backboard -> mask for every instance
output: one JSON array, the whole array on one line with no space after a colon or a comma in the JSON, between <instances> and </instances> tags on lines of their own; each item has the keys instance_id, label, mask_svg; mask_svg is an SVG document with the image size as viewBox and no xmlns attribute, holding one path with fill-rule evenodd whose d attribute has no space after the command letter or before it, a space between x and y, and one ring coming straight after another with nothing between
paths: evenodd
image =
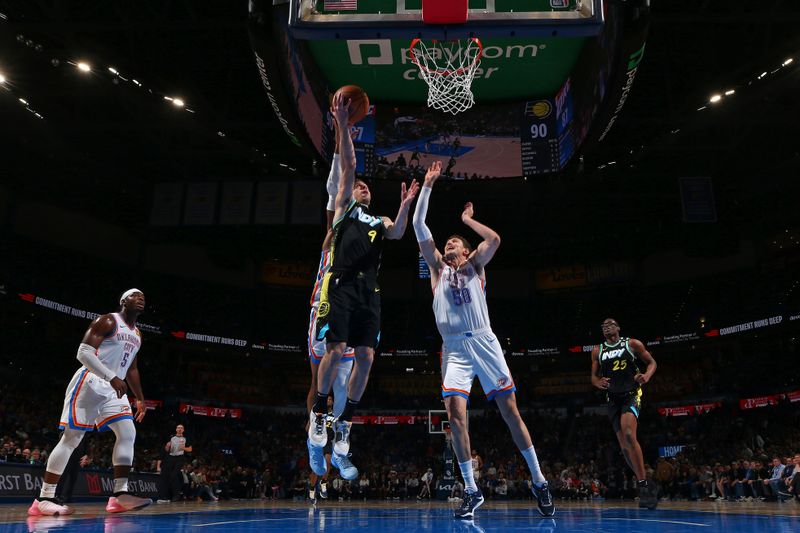
<instances>
[{"instance_id":1,"label":"backboard","mask_svg":"<svg viewBox=\"0 0 800 533\"><path fill-rule=\"evenodd\" d=\"M444 39L477 36L481 38L494 37L548 36L580 36L597 35L603 23L603 0L468 0L468 20L463 24L424 24L423 19L423 0L290 0L290 24L296 38L309 39L330 39L332 29L341 38L407 38L414 37Z\"/></svg>"}]
</instances>

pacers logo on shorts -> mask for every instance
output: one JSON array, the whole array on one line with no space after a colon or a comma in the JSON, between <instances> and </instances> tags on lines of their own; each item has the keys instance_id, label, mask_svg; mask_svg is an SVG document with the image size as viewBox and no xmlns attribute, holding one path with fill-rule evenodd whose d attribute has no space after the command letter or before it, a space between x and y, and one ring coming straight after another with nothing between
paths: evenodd
<instances>
[{"instance_id":1,"label":"pacers logo on shorts","mask_svg":"<svg viewBox=\"0 0 800 533\"><path fill-rule=\"evenodd\" d=\"M330 304L327 302L321 302L319 306L318 315L318 317L326 317L329 312L330 308Z\"/></svg>"},{"instance_id":2,"label":"pacers logo on shorts","mask_svg":"<svg viewBox=\"0 0 800 533\"><path fill-rule=\"evenodd\" d=\"M130 407L128 406L121 406L120 411L121 412L130 412Z\"/></svg>"},{"instance_id":3,"label":"pacers logo on shorts","mask_svg":"<svg viewBox=\"0 0 800 533\"><path fill-rule=\"evenodd\" d=\"M508 381L509 380L505 377L502 377L498 379L497 383L499 387L501 387L505 386Z\"/></svg>"}]
</instances>

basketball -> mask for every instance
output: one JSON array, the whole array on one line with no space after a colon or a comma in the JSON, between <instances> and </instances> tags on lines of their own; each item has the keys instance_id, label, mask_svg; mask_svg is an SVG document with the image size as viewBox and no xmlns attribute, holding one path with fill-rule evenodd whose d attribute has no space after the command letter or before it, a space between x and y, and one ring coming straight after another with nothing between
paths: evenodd
<instances>
[{"instance_id":1,"label":"basketball","mask_svg":"<svg viewBox=\"0 0 800 533\"><path fill-rule=\"evenodd\" d=\"M356 123L363 119L367 114L369 109L369 99L367 94L362 88L355 85L346 85L337 90L334 96L340 93L343 97L345 102L350 99L350 117L349 121L351 125Z\"/></svg>"}]
</instances>

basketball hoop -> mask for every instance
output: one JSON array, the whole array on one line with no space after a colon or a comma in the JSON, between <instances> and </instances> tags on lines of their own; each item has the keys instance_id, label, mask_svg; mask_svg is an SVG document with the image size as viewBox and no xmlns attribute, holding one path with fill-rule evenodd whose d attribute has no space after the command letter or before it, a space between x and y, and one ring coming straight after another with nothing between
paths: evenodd
<instances>
[{"instance_id":1,"label":"basketball hoop","mask_svg":"<svg viewBox=\"0 0 800 533\"><path fill-rule=\"evenodd\" d=\"M410 60L420 68L420 76L429 86L427 106L455 115L468 109L474 105L474 97L470 87L481 59L483 48L480 40L474 37L465 40L443 41L432 40L428 46L419 37L412 40L409 50Z\"/></svg>"}]
</instances>

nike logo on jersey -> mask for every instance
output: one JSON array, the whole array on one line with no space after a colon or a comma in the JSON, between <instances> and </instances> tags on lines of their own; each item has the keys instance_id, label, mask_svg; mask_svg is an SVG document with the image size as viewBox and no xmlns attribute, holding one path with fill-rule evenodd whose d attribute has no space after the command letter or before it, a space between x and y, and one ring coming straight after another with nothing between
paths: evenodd
<instances>
[{"instance_id":1,"label":"nike logo on jersey","mask_svg":"<svg viewBox=\"0 0 800 533\"><path fill-rule=\"evenodd\" d=\"M360 221L367 224L371 227L375 227L381 224L382 220L380 217L376 217L367 213L365 213L361 207L356 207L352 212L350 216L352 218L358 219Z\"/></svg>"},{"instance_id":2,"label":"nike logo on jersey","mask_svg":"<svg viewBox=\"0 0 800 533\"><path fill-rule=\"evenodd\" d=\"M602 361L610 359L615 359L621 357L625 350L624 348L619 348L619 349L604 351L601 357Z\"/></svg>"}]
</instances>

